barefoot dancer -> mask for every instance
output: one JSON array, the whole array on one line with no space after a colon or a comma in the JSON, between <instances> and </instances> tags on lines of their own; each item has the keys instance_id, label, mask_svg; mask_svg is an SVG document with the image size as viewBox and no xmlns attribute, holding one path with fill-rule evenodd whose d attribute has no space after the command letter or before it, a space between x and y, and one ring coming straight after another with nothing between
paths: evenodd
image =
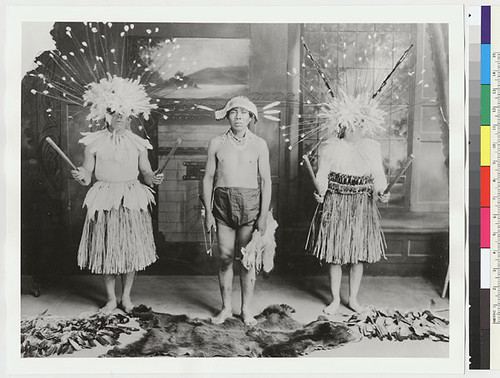
<instances>
[{"instance_id":1,"label":"barefoot dancer","mask_svg":"<svg viewBox=\"0 0 500 378\"><path fill-rule=\"evenodd\" d=\"M154 174L149 163L147 149L153 148L148 141L134 134L129 128L131 117L142 114L147 119L150 109L154 108L140 85L129 80L117 77L109 78L97 83L92 83L83 98L91 105L89 119L98 120L105 119L106 128L98 132L85 133L80 142L85 145L84 162L82 166L72 172L74 179L86 186L90 184L93 172L97 180L87 194L83 205L88 208L78 253L78 264L81 269L87 268L93 273L103 275L107 294L107 304L100 310L111 313L119 304L128 313L133 307L130 295L136 271L143 270L157 259L152 229L152 223L149 207L155 202L152 190L138 181L139 171L148 186L159 185L163 180L163 174ZM123 288L120 302L116 297L115 286L117 275L121 275Z\"/></svg>"},{"instance_id":2,"label":"barefoot dancer","mask_svg":"<svg viewBox=\"0 0 500 378\"><path fill-rule=\"evenodd\" d=\"M222 308L219 314L211 320L215 323L222 323L232 315L231 299L235 251L247 245L250 240L254 229L265 232L271 196L271 182L268 147L265 141L251 132L248 127L251 122L257 122L257 110L255 105L245 97L237 96L228 101L225 108L216 112L216 119L228 118L230 129L222 135L213 138L209 144L205 175L203 181L203 193L207 205L213 212L207 211L206 229L216 228L220 254L219 259L219 281L222 300ZM246 324L252 324L256 322L251 312L250 305L253 294L255 282L251 271L240 269L241 295L241 317ZM260 188L258 179L260 175Z\"/></svg>"},{"instance_id":3,"label":"barefoot dancer","mask_svg":"<svg viewBox=\"0 0 500 378\"><path fill-rule=\"evenodd\" d=\"M316 201L322 204L317 210L311 225L307 247L317 258L329 265L329 277L333 300L323 311L328 314L336 313L340 305L340 288L342 272L342 265L350 264L348 305L353 311L360 312L363 308L358 301L358 294L363 273L363 262L374 263L384 256L385 242L380 223L380 217L374 200L387 202L390 194L382 195L387 183L384 171L379 143L367 137L383 119L382 113L378 112L374 104L370 110L369 99L352 98L346 95L335 100L337 107L331 112L332 122L337 135L323 143L319 152L319 165L316 177L322 192L314 194Z\"/></svg>"}]
</instances>

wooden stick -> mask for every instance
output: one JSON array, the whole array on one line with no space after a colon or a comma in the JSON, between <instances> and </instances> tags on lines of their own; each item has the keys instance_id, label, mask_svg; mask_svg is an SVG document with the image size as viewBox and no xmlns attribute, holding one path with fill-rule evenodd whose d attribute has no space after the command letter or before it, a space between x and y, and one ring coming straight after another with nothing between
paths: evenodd
<instances>
[{"instance_id":1,"label":"wooden stick","mask_svg":"<svg viewBox=\"0 0 500 378\"><path fill-rule=\"evenodd\" d=\"M408 55L413 46L413 44L411 44L411 45L403 54L393 68L386 78L384 80L377 91L372 95L372 99L376 97L382 90L383 88L387 83L389 79L398 67Z\"/></svg>"},{"instance_id":2,"label":"wooden stick","mask_svg":"<svg viewBox=\"0 0 500 378\"><path fill-rule=\"evenodd\" d=\"M45 139L54 150L71 166L73 170L77 170L77 168L66 155L57 145L50 137L46 137Z\"/></svg>"},{"instance_id":3,"label":"wooden stick","mask_svg":"<svg viewBox=\"0 0 500 378\"><path fill-rule=\"evenodd\" d=\"M161 174L165 169L169 161L176 151L182 142L182 138L178 138L176 143L172 148L165 159L161 162L158 168L155 173L156 174Z\"/></svg>"},{"instance_id":4,"label":"wooden stick","mask_svg":"<svg viewBox=\"0 0 500 378\"><path fill-rule=\"evenodd\" d=\"M303 160L305 163L306 167L313 182L315 189L318 194L321 194L320 187L315 175L311 164L309 159L308 159L307 155L303 155Z\"/></svg>"},{"instance_id":5,"label":"wooden stick","mask_svg":"<svg viewBox=\"0 0 500 378\"><path fill-rule=\"evenodd\" d=\"M205 222L207 215L207 211L209 211L206 206L204 199L202 195L199 195L199 199L201 203L202 207L202 216L203 232L206 251L211 257L212 255L213 240L212 233L212 229L208 230L207 231ZM207 244L206 235L208 232L208 239L209 237L208 246Z\"/></svg>"},{"instance_id":6,"label":"wooden stick","mask_svg":"<svg viewBox=\"0 0 500 378\"><path fill-rule=\"evenodd\" d=\"M414 158L414 156L412 153L405 163L405 165L403 167L395 177L388 185L384 191L382 195L383 195L387 194L399 179L405 172L408 169L412 162Z\"/></svg>"}]
</instances>

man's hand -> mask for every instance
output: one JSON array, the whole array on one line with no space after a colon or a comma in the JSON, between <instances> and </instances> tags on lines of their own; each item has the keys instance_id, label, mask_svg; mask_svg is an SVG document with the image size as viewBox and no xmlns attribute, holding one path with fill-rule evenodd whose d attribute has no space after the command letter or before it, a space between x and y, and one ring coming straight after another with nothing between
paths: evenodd
<instances>
[{"instance_id":1,"label":"man's hand","mask_svg":"<svg viewBox=\"0 0 500 378\"><path fill-rule=\"evenodd\" d=\"M313 193L315 194L313 194L316 201L321 204L322 203L324 202L324 197L321 195L315 192Z\"/></svg>"},{"instance_id":2,"label":"man's hand","mask_svg":"<svg viewBox=\"0 0 500 378\"><path fill-rule=\"evenodd\" d=\"M71 173L74 179L82 185L86 185L85 186L89 184L91 179L90 174L82 167L78 167L77 170L71 170Z\"/></svg>"},{"instance_id":3,"label":"man's hand","mask_svg":"<svg viewBox=\"0 0 500 378\"><path fill-rule=\"evenodd\" d=\"M215 218L210 212L206 212L205 217L205 231L209 234L213 226L214 231L216 231L217 230Z\"/></svg>"},{"instance_id":4,"label":"man's hand","mask_svg":"<svg viewBox=\"0 0 500 378\"><path fill-rule=\"evenodd\" d=\"M260 235L264 235L265 232L267 227L267 215L263 216L264 215L260 215L257 220L255 228L262 234Z\"/></svg>"},{"instance_id":5,"label":"man's hand","mask_svg":"<svg viewBox=\"0 0 500 378\"><path fill-rule=\"evenodd\" d=\"M159 185L163 182L164 178L164 177L163 173L156 173L159 171L153 171L155 172L148 173L144 173L144 180L145 184L151 187L156 186L154 185Z\"/></svg>"},{"instance_id":6,"label":"man's hand","mask_svg":"<svg viewBox=\"0 0 500 378\"><path fill-rule=\"evenodd\" d=\"M390 192L386 193L387 194L383 194L379 192L378 192L377 196L378 200L382 203L387 203L389 201L390 197Z\"/></svg>"},{"instance_id":7,"label":"man's hand","mask_svg":"<svg viewBox=\"0 0 500 378\"><path fill-rule=\"evenodd\" d=\"M152 184L155 185L159 185L163 182L164 178L164 173L156 174L156 172L152 179Z\"/></svg>"}]
</instances>

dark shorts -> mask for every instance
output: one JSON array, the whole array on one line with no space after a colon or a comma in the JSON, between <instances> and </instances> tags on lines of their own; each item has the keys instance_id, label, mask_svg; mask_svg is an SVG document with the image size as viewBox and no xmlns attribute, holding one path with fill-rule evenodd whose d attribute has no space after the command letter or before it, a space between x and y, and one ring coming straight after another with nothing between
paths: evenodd
<instances>
[{"instance_id":1,"label":"dark shorts","mask_svg":"<svg viewBox=\"0 0 500 378\"><path fill-rule=\"evenodd\" d=\"M256 188L222 187L217 187L214 192L213 208L212 212L217 221L233 229L236 229L242 226L250 226L254 224L257 219L260 212L260 190Z\"/></svg>"}]
</instances>

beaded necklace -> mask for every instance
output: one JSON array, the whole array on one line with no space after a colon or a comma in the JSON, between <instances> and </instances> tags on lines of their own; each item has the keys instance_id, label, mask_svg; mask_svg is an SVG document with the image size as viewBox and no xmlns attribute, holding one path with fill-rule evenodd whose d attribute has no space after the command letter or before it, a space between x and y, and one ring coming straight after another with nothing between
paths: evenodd
<instances>
[{"instance_id":1,"label":"beaded necklace","mask_svg":"<svg viewBox=\"0 0 500 378\"><path fill-rule=\"evenodd\" d=\"M230 128L227 134L234 147L238 150L241 150L245 148L249 139L249 132L247 129L244 136L240 138L238 138L233 132Z\"/></svg>"}]
</instances>

